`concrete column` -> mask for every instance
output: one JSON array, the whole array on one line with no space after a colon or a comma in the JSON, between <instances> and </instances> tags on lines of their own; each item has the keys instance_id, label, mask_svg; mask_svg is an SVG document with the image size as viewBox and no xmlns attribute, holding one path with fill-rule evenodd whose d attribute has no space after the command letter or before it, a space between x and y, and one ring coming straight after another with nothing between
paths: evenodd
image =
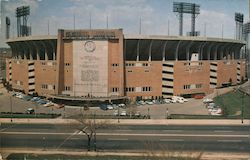
<instances>
[{"instance_id":1,"label":"concrete column","mask_svg":"<svg viewBox=\"0 0 250 160\"><path fill-rule=\"evenodd\" d=\"M44 48L44 53L45 51L44 55L44 59L47 60L48 60L48 49L45 42L42 41L41 43Z\"/></svg>"},{"instance_id":2,"label":"concrete column","mask_svg":"<svg viewBox=\"0 0 250 160\"><path fill-rule=\"evenodd\" d=\"M214 60L217 60L217 56L218 48L218 43L215 47L214 56Z\"/></svg>"},{"instance_id":3,"label":"concrete column","mask_svg":"<svg viewBox=\"0 0 250 160\"><path fill-rule=\"evenodd\" d=\"M164 44L162 54L162 61L165 61L166 52L165 52L167 44L167 40Z\"/></svg>"},{"instance_id":4,"label":"concrete column","mask_svg":"<svg viewBox=\"0 0 250 160\"><path fill-rule=\"evenodd\" d=\"M178 54L179 46L181 42L182 41L179 41L176 48L175 56L175 60L178 61Z\"/></svg>"},{"instance_id":5,"label":"concrete column","mask_svg":"<svg viewBox=\"0 0 250 160\"><path fill-rule=\"evenodd\" d=\"M221 47L220 53L219 57L220 55L220 60L223 60L223 51L225 47L225 45Z\"/></svg>"},{"instance_id":6,"label":"concrete column","mask_svg":"<svg viewBox=\"0 0 250 160\"><path fill-rule=\"evenodd\" d=\"M55 56L56 50L55 52L55 47L52 41L49 41L49 45L50 44L52 48L52 53L53 51L52 56L52 60L56 60L56 54Z\"/></svg>"},{"instance_id":7,"label":"concrete column","mask_svg":"<svg viewBox=\"0 0 250 160\"><path fill-rule=\"evenodd\" d=\"M191 41L188 45L186 49L186 60L189 61L190 61L189 56L190 58L190 49L193 43L193 41Z\"/></svg>"},{"instance_id":8,"label":"concrete column","mask_svg":"<svg viewBox=\"0 0 250 160\"><path fill-rule=\"evenodd\" d=\"M39 50L39 46L34 42L32 42L35 47L36 53L36 60L40 60Z\"/></svg>"},{"instance_id":9,"label":"concrete column","mask_svg":"<svg viewBox=\"0 0 250 160\"><path fill-rule=\"evenodd\" d=\"M213 44L211 43L208 47L208 53L207 54L208 60L210 60L211 52L211 51Z\"/></svg>"},{"instance_id":10,"label":"concrete column","mask_svg":"<svg viewBox=\"0 0 250 160\"><path fill-rule=\"evenodd\" d=\"M153 40L151 40L149 48L149 57L148 61L151 61L151 54L152 48Z\"/></svg>"},{"instance_id":11,"label":"concrete column","mask_svg":"<svg viewBox=\"0 0 250 160\"><path fill-rule=\"evenodd\" d=\"M201 44L199 50L199 55L200 53L199 60L203 60L203 50L204 46L208 43L206 42L205 42Z\"/></svg>"},{"instance_id":12,"label":"concrete column","mask_svg":"<svg viewBox=\"0 0 250 160\"><path fill-rule=\"evenodd\" d=\"M140 40L138 40L137 45L137 54L136 61L139 61L139 53L140 49L139 48L140 44Z\"/></svg>"}]
</instances>

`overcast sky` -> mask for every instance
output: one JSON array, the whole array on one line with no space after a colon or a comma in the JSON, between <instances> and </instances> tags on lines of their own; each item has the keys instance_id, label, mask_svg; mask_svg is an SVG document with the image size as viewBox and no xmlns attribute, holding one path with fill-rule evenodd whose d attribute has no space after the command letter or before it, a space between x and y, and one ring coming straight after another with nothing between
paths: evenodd
<instances>
[{"instance_id":1,"label":"overcast sky","mask_svg":"<svg viewBox=\"0 0 250 160\"><path fill-rule=\"evenodd\" d=\"M204 34L204 25L206 22L206 35L209 37L222 37L222 23L224 27L223 38L234 38L235 34L235 28L234 13L239 12L244 14L244 22L248 21L248 0L8 0L4 5L6 16L11 16L11 28L16 27L15 8L22 5L30 5L31 9L31 14L28 20L32 27L32 35L41 35L48 34L48 20L49 22L50 34L56 34L58 28L67 29L73 29L74 16L75 14L75 23L76 29L84 29L89 28L89 18L91 13L92 21L92 28L106 28L107 24L106 23L107 15L109 22L109 28L123 28L125 34L139 34L139 19L142 18L142 34L157 35L168 35L168 20L170 24L170 35L178 35L178 18L174 12L173 14L173 1L195 3L200 5L200 15L197 16L196 21L196 30L201 32L202 37ZM191 25L191 15L184 14L184 30L183 34L186 35L186 31L190 31ZM10 34L14 34L12 30ZM14 33L16 34L16 28Z\"/></svg>"}]
</instances>

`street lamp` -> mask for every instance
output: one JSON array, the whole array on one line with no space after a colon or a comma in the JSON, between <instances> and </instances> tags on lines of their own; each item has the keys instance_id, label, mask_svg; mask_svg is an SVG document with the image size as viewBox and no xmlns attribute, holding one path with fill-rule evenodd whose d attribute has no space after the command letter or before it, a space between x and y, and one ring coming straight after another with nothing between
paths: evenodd
<instances>
[{"instance_id":1,"label":"street lamp","mask_svg":"<svg viewBox=\"0 0 250 160\"><path fill-rule=\"evenodd\" d=\"M44 151L46 146L45 142L46 138L44 136L43 139L44 149Z\"/></svg>"},{"instance_id":2,"label":"street lamp","mask_svg":"<svg viewBox=\"0 0 250 160\"><path fill-rule=\"evenodd\" d=\"M166 110L166 116L165 116L167 120L168 118L168 107Z\"/></svg>"},{"instance_id":3,"label":"street lamp","mask_svg":"<svg viewBox=\"0 0 250 160\"><path fill-rule=\"evenodd\" d=\"M244 121L244 112L243 114L244 110L244 93L242 93L242 98L241 111L241 122L243 125Z\"/></svg>"},{"instance_id":4,"label":"street lamp","mask_svg":"<svg viewBox=\"0 0 250 160\"><path fill-rule=\"evenodd\" d=\"M120 107L118 105L118 123L120 123Z\"/></svg>"},{"instance_id":5,"label":"street lamp","mask_svg":"<svg viewBox=\"0 0 250 160\"><path fill-rule=\"evenodd\" d=\"M10 104L11 116L11 123L13 120L12 121L13 116L12 105L12 97L10 95Z\"/></svg>"},{"instance_id":6,"label":"street lamp","mask_svg":"<svg viewBox=\"0 0 250 160\"><path fill-rule=\"evenodd\" d=\"M96 144L96 125L95 121L96 117L95 118L96 114L96 109L94 112L94 150L96 151L97 150L96 147L97 149Z\"/></svg>"}]
</instances>

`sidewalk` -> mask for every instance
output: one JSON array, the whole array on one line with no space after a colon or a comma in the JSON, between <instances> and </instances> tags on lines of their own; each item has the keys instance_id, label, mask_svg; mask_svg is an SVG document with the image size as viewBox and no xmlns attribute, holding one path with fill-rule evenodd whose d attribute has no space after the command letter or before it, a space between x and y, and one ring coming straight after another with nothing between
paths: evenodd
<instances>
[{"instance_id":1,"label":"sidewalk","mask_svg":"<svg viewBox=\"0 0 250 160\"><path fill-rule=\"evenodd\" d=\"M118 119L96 119L96 122L101 121L105 121L108 123L114 124L129 125L241 125L250 126L250 119L244 120L244 123L242 124L240 119L233 120L223 119L120 119L118 123ZM20 123L37 124L77 124L78 122L77 120L73 119L21 119L13 118L11 122L11 118L0 118L0 124L2 123L17 123L22 124Z\"/></svg>"},{"instance_id":2,"label":"sidewalk","mask_svg":"<svg viewBox=\"0 0 250 160\"><path fill-rule=\"evenodd\" d=\"M250 153L232 153L212 152L200 152L184 151L186 152L180 151L182 152L174 151L167 151L163 153L162 151L154 151L156 152L149 151L137 152L133 151L117 152L96 152L90 151L92 152L77 150L79 151L67 150L59 150L51 149L47 150L39 149L20 149L10 148L8 149L3 149L2 148L1 153L3 153L3 158L7 158L7 156L11 153L19 153L43 155L59 155L82 156L86 157L87 156L120 156L124 158L125 157L161 157L159 156L172 157L194 158L200 156L201 156L200 160L230 160L234 159L235 160L239 159L249 160L250 158Z\"/></svg>"}]
</instances>

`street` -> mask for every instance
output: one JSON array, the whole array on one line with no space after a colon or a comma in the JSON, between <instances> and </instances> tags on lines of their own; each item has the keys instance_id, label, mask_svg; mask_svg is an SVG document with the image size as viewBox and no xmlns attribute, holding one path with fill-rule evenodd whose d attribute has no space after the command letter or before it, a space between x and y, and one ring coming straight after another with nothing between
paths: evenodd
<instances>
[{"instance_id":1,"label":"street","mask_svg":"<svg viewBox=\"0 0 250 160\"><path fill-rule=\"evenodd\" d=\"M210 152L242 152L249 153L250 149L250 134L249 126L231 126L223 125L218 126L214 125L210 126L172 125L117 125L106 129L101 129L97 131L97 151L117 151L121 152L130 151L134 152L159 150L170 151L187 151ZM76 125L67 125L37 124L1 124L1 141L0 148L23 148L28 149L38 148L46 150L55 149L59 150L62 149L80 150L87 151L87 137L82 133L78 133Z\"/></svg>"}]
</instances>

